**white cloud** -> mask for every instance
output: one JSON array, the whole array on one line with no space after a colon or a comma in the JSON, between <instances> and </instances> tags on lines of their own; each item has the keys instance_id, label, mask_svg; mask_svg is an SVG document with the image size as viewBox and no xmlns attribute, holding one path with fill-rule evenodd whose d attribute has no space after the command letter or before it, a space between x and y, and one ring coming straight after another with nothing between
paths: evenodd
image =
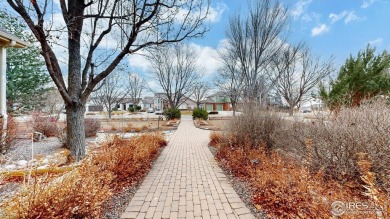
<instances>
[{"instance_id":1,"label":"white cloud","mask_svg":"<svg viewBox=\"0 0 390 219\"><path fill-rule=\"evenodd\" d=\"M352 11L348 13L344 21L346 25L347 24L350 22L355 21L359 21L364 20L366 19L362 17L358 17L355 13L356 12Z\"/></svg>"},{"instance_id":2,"label":"white cloud","mask_svg":"<svg viewBox=\"0 0 390 219\"><path fill-rule=\"evenodd\" d=\"M348 12L346 11L344 11L338 14L331 13L329 16L330 20L331 18L331 23L334 23L342 19L346 16Z\"/></svg>"},{"instance_id":3,"label":"white cloud","mask_svg":"<svg viewBox=\"0 0 390 219\"><path fill-rule=\"evenodd\" d=\"M301 21L306 22L310 22L314 21L318 23L320 22L321 14L314 12L309 12L311 13L306 13L301 16Z\"/></svg>"},{"instance_id":4,"label":"white cloud","mask_svg":"<svg viewBox=\"0 0 390 219\"><path fill-rule=\"evenodd\" d=\"M368 44L369 44L373 46L381 46L383 43L383 38L378 38L376 39L368 42Z\"/></svg>"},{"instance_id":5,"label":"white cloud","mask_svg":"<svg viewBox=\"0 0 390 219\"><path fill-rule=\"evenodd\" d=\"M318 26L314 27L311 31L311 36L314 36L312 37L316 36L321 35L325 33L330 31L330 28L325 24L321 24Z\"/></svg>"},{"instance_id":6,"label":"white cloud","mask_svg":"<svg viewBox=\"0 0 390 219\"><path fill-rule=\"evenodd\" d=\"M145 72L147 72L149 67L148 66L148 61L145 55L146 53L147 52L143 50L138 52L136 53L138 54L132 54L128 56L129 65L132 67L134 67L140 69Z\"/></svg>"},{"instance_id":7,"label":"white cloud","mask_svg":"<svg viewBox=\"0 0 390 219\"><path fill-rule=\"evenodd\" d=\"M329 16L330 19L332 24L339 21L340 20L344 19L344 23L347 24L353 21L359 21L364 20L367 18L357 16L355 12L356 11L347 11L345 10L338 14L331 13Z\"/></svg>"},{"instance_id":8,"label":"white cloud","mask_svg":"<svg viewBox=\"0 0 390 219\"><path fill-rule=\"evenodd\" d=\"M308 6L312 1L313 0L299 0L294 6L292 10L291 11L291 15L295 18L299 18L305 11Z\"/></svg>"},{"instance_id":9,"label":"white cloud","mask_svg":"<svg viewBox=\"0 0 390 219\"><path fill-rule=\"evenodd\" d=\"M177 12L172 11L171 13L176 13L175 18L176 22L182 23L185 19L197 19L197 17L202 17L206 16L206 20L209 22L214 23L219 21L222 15L227 8L228 8L226 4L222 3L217 3L215 7L211 6L208 8L208 12L205 7L198 10L193 9L190 13L188 8L179 8ZM207 15L205 14L208 13Z\"/></svg>"},{"instance_id":10,"label":"white cloud","mask_svg":"<svg viewBox=\"0 0 390 219\"><path fill-rule=\"evenodd\" d=\"M210 7L209 10L209 14L207 16L207 20L214 23L219 21L222 15L227 8L227 5L223 3L219 3L215 6L217 7Z\"/></svg>"},{"instance_id":11,"label":"white cloud","mask_svg":"<svg viewBox=\"0 0 390 219\"><path fill-rule=\"evenodd\" d=\"M364 9L369 7L378 0L363 0L361 7L361 8L365 8Z\"/></svg>"},{"instance_id":12,"label":"white cloud","mask_svg":"<svg viewBox=\"0 0 390 219\"><path fill-rule=\"evenodd\" d=\"M217 59L217 49L215 49L211 47L199 45L194 43L190 43L189 46L192 49L199 55L198 59L196 63L197 66L204 75L206 77L207 77L215 73L220 66L220 64L218 60ZM139 51L141 52L137 52L137 54L133 54L128 57L129 65L134 68L136 68L146 73L150 72L148 61L145 56L146 52L144 51Z\"/></svg>"},{"instance_id":13,"label":"white cloud","mask_svg":"<svg viewBox=\"0 0 390 219\"><path fill-rule=\"evenodd\" d=\"M208 76L216 72L220 65L219 61L217 59L217 53L215 49L211 47L198 45L198 44L191 43L190 46L192 48L197 52L199 56L197 61L197 65L199 69L203 72L205 76Z\"/></svg>"}]
</instances>

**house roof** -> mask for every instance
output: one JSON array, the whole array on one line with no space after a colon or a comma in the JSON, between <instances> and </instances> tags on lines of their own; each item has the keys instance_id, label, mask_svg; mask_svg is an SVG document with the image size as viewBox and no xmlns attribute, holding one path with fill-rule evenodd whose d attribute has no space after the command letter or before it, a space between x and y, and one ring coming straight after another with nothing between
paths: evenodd
<instances>
[{"instance_id":1,"label":"house roof","mask_svg":"<svg viewBox=\"0 0 390 219\"><path fill-rule=\"evenodd\" d=\"M0 29L0 46L7 46L13 43L14 43L13 47L19 48L23 48L29 45L30 44L20 39L14 35L1 28Z\"/></svg>"},{"instance_id":2,"label":"house roof","mask_svg":"<svg viewBox=\"0 0 390 219\"><path fill-rule=\"evenodd\" d=\"M193 100L189 98L187 98L184 102L184 103L189 104L195 104L197 103Z\"/></svg>"},{"instance_id":3,"label":"house roof","mask_svg":"<svg viewBox=\"0 0 390 219\"><path fill-rule=\"evenodd\" d=\"M137 103L133 103L132 98L125 98L121 101L120 102L120 103L125 104L130 104L128 103L132 104L136 104L139 103L142 98L137 98Z\"/></svg>"},{"instance_id":4,"label":"house roof","mask_svg":"<svg viewBox=\"0 0 390 219\"><path fill-rule=\"evenodd\" d=\"M164 93L155 93L155 97L163 99L168 99L166 94Z\"/></svg>"},{"instance_id":5,"label":"house roof","mask_svg":"<svg viewBox=\"0 0 390 219\"><path fill-rule=\"evenodd\" d=\"M206 97L207 98L211 98L217 96L226 96L226 94L225 94L221 91L219 91L215 93Z\"/></svg>"},{"instance_id":6,"label":"house roof","mask_svg":"<svg viewBox=\"0 0 390 219\"><path fill-rule=\"evenodd\" d=\"M142 101L143 101L144 104L153 104L154 102L154 98L152 97L144 97Z\"/></svg>"},{"instance_id":7,"label":"house roof","mask_svg":"<svg viewBox=\"0 0 390 219\"><path fill-rule=\"evenodd\" d=\"M202 99L201 103L230 103L230 98L224 93L220 91L218 92L217 92L213 94L208 96L203 100ZM221 100L216 100L215 97L222 97L225 99ZM227 98L229 99L226 99Z\"/></svg>"},{"instance_id":8,"label":"house roof","mask_svg":"<svg viewBox=\"0 0 390 219\"><path fill-rule=\"evenodd\" d=\"M189 104L193 104L195 103L196 105L196 102L189 97L185 96L182 96L182 98L185 98L185 102L184 100L183 103ZM156 93L155 96L156 97L160 98L164 100L168 100L168 98L166 94L164 93Z\"/></svg>"}]
</instances>

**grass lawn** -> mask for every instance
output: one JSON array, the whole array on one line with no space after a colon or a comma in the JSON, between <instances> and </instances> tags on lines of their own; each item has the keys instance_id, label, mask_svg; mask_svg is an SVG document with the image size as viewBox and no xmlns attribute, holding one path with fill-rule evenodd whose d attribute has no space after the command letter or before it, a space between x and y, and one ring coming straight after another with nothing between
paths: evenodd
<instances>
[{"instance_id":1,"label":"grass lawn","mask_svg":"<svg viewBox=\"0 0 390 219\"><path fill-rule=\"evenodd\" d=\"M192 111L186 111L188 110L184 111L181 111L181 114L184 115L192 115Z\"/></svg>"}]
</instances>

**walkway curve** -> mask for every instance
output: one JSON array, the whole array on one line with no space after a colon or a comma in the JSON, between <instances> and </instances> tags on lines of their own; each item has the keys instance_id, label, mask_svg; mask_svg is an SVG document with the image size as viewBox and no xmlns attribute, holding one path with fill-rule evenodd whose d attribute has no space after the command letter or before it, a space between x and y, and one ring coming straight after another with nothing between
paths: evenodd
<instances>
[{"instance_id":1,"label":"walkway curve","mask_svg":"<svg viewBox=\"0 0 390 219\"><path fill-rule=\"evenodd\" d=\"M198 129L193 125L193 122L184 118L176 131L173 135L168 145L160 155L152 169L148 174L123 214L120 218L221 218L241 218L250 219L254 217L231 186L226 176L218 165L208 147L208 144L210 131Z\"/></svg>"}]
</instances>

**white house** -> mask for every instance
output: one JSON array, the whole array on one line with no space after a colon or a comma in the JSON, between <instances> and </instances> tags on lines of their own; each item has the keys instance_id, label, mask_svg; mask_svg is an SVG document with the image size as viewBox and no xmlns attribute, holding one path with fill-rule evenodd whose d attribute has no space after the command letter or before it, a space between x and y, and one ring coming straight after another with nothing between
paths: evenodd
<instances>
[{"instance_id":1,"label":"white house","mask_svg":"<svg viewBox=\"0 0 390 219\"><path fill-rule=\"evenodd\" d=\"M140 100L139 104L143 110L144 108L145 110L150 108L154 108L154 98L149 96L145 96L144 98Z\"/></svg>"},{"instance_id":2,"label":"white house","mask_svg":"<svg viewBox=\"0 0 390 219\"><path fill-rule=\"evenodd\" d=\"M195 101L189 98L188 97L185 101L180 104L179 109L182 110L192 110L196 108L196 106L197 106Z\"/></svg>"},{"instance_id":3,"label":"white house","mask_svg":"<svg viewBox=\"0 0 390 219\"><path fill-rule=\"evenodd\" d=\"M153 102L155 111L156 110L163 110L169 108L169 105L167 95L164 93L156 93L154 97L154 101ZM184 101L180 104L178 108L181 110L191 110L195 108L196 108L196 102L189 98L185 96L183 96Z\"/></svg>"}]
</instances>

